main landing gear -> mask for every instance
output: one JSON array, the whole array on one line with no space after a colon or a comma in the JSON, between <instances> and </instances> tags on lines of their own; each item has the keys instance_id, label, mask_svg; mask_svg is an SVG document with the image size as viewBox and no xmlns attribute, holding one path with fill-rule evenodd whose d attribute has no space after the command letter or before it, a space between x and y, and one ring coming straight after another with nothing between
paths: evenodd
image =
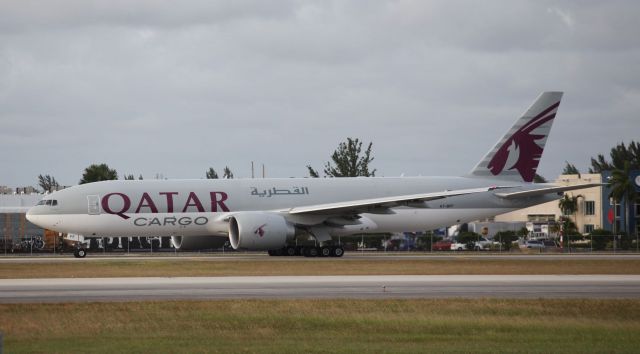
<instances>
[{"instance_id":1,"label":"main landing gear","mask_svg":"<svg viewBox=\"0 0 640 354\"><path fill-rule=\"evenodd\" d=\"M74 257L77 258L83 258L87 255L87 251L83 248L76 248L74 251Z\"/></svg>"},{"instance_id":2,"label":"main landing gear","mask_svg":"<svg viewBox=\"0 0 640 354\"><path fill-rule=\"evenodd\" d=\"M267 251L270 256L293 256L316 257L342 257L344 254L344 250L342 246L324 246L320 247L310 246L287 246L281 249L271 250Z\"/></svg>"}]
</instances>

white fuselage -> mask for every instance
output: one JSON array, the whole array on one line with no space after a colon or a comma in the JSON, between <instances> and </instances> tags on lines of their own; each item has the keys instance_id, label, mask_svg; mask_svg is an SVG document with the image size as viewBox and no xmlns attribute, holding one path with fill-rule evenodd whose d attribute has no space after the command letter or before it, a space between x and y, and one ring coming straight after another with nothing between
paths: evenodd
<instances>
[{"instance_id":1,"label":"white fuselage","mask_svg":"<svg viewBox=\"0 0 640 354\"><path fill-rule=\"evenodd\" d=\"M557 195L548 195L520 200L505 200L498 197L492 191L444 198L427 202L419 208L402 206L360 213L357 223L336 223L332 214L288 215L287 211L294 208L335 202L493 186L502 186L501 191L518 191L546 187L546 185L532 185L501 180L458 177L417 177L413 178L302 178L274 179L105 181L76 186L49 195L45 199L56 201L55 205L38 205L28 212L28 220L42 227L60 232L81 234L86 237L143 236L228 236L226 219L233 214L252 211L262 211L282 214L290 223L300 226L310 226L328 222L333 236L368 232L395 232L428 230L463 222L480 219L555 199Z\"/></svg>"}]
</instances>

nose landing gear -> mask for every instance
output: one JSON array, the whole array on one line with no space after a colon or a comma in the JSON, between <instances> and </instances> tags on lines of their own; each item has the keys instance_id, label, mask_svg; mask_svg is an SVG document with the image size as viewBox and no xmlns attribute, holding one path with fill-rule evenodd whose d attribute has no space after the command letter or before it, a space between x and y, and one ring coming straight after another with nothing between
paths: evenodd
<instances>
[{"instance_id":1,"label":"nose landing gear","mask_svg":"<svg viewBox=\"0 0 640 354\"><path fill-rule=\"evenodd\" d=\"M76 248L74 251L74 257L77 258L83 258L85 257L87 253L85 249L83 248Z\"/></svg>"}]
</instances>

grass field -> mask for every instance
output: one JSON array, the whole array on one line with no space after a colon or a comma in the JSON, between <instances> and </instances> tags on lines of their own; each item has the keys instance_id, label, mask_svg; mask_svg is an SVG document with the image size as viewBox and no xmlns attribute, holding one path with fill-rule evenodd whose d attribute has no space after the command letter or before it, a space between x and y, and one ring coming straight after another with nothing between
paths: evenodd
<instances>
[{"instance_id":1,"label":"grass field","mask_svg":"<svg viewBox=\"0 0 640 354\"><path fill-rule=\"evenodd\" d=\"M130 352L151 353L257 352L264 353L342 352L353 353L371 352L406 353L426 352L475 353L489 352L500 353L637 353L640 343L640 300L512 300L484 299L472 300L455 299L449 300L333 300L266 301L254 300L197 302L156 302L0 305L0 330L4 333L6 353L34 352L41 353L71 352L98 353Z\"/></svg>"},{"instance_id":2,"label":"grass field","mask_svg":"<svg viewBox=\"0 0 640 354\"><path fill-rule=\"evenodd\" d=\"M433 352L438 353L532 353L636 353L640 345L640 300L609 300L573 299L569 300L469 299L419 299L415 300L271 300L134 302L62 304L0 304L0 330L4 335L4 348L7 353L45 353L68 352L99 353L127 352L148 353L236 353L380 352L397 353ZM312 275L434 274L640 274L640 259L488 259L459 257L451 259L353 259L255 260L177 259L136 259L22 263L0 263L0 278L174 276Z\"/></svg>"},{"instance_id":3,"label":"grass field","mask_svg":"<svg viewBox=\"0 0 640 354\"><path fill-rule=\"evenodd\" d=\"M248 276L273 275L405 275L476 274L640 274L640 259L613 260L601 259L586 260L581 259L488 259L459 257L454 259L404 259L383 260L334 259L275 260L271 259L259 260L210 260L206 258L193 260L159 260L155 259L141 260L94 260L86 262L16 263L0 263L0 278L118 277L193 276Z\"/></svg>"}]
</instances>

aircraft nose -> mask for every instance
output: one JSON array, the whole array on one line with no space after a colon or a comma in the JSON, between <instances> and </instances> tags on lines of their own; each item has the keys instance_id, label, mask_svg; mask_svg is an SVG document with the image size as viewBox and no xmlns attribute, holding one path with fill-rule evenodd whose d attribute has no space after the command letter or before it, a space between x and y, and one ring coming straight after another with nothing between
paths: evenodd
<instances>
[{"instance_id":1,"label":"aircraft nose","mask_svg":"<svg viewBox=\"0 0 640 354\"><path fill-rule=\"evenodd\" d=\"M42 226L39 222L41 218L34 212L34 208L36 207L33 207L29 209L26 214L26 219L31 223L38 226Z\"/></svg>"},{"instance_id":2,"label":"aircraft nose","mask_svg":"<svg viewBox=\"0 0 640 354\"><path fill-rule=\"evenodd\" d=\"M26 213L26 219L30 222L34 222L32 221L33 213L33 207L29 209L28 210Z\"/></svg>"}]
</instances>

